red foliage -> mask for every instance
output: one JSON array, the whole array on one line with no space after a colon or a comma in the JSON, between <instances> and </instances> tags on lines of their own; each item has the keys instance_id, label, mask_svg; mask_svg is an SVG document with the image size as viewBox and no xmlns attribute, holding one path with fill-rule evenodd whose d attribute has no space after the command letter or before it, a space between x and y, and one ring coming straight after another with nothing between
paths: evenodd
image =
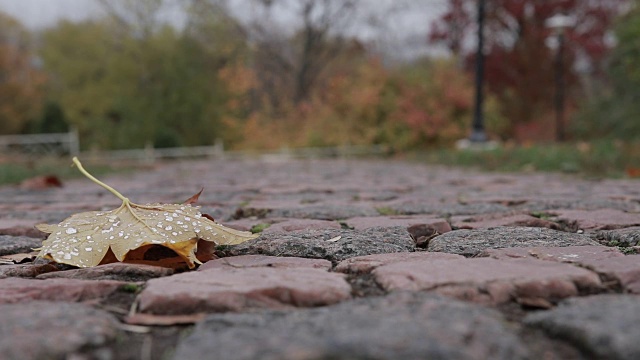
<instances>
[{"instance_id":1,"label":"red foliage","mask_svg":"<svg viewBox=\"0 0 640 360\"><path fill-rule=\"evenodd\" d=\"M485 31L486 77L489 89L500 97L503 105L503 112L514 124L535 120L547 115L552 105L554 86L554 71L553 64L555 52L546 45L546 40L554 36L553 29L546 27L546 20L557 14L566 14L574 17L576 25L565 30L565 79L570 99L580 94L579 76L574 65L579 60L582 66L586 65L590 75L595 76L603 73L604 61L610 47L607 38L613 22L628 0L486 0L486 24ZM475 34L477 28L474 22L477 0L448 0L449 10L432 26L430 41L444 45L455 54L463 55L470 70L473 63L475 48L471 47L463 49L461 44Z\"/></svg>"}]
</instances>

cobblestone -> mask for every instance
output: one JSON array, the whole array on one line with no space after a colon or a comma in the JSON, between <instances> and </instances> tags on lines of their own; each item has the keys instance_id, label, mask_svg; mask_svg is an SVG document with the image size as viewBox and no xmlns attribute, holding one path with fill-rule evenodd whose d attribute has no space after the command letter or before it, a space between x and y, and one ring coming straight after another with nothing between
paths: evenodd
<instances>
[{"instance_id":1,"label":"cobblestone","mask_svg":"<svg viewBox=\"0 0 640 360\"><path fill-rule=\"evenodd\" d=\"M180 272L156 266L117 263L82 269L30 258L31 249L40 247L43 236L31 226L39 222L54 223L80 211L115 209L122 202L86 179L67 180L64 187L40 191L8 186L0 189L0 358L13 359L60 358L135 359L144 353L153 358L245 358L310 359L392 358L525 359L637 358L637 298L640 293L640 255L634 254L640 244L640 183L637 179L591 180L556 174L493 174L395 161L371 160L299 160L267 158L248 160L214 160L161 163L126 174L100 178L136 203L181 202L205 187L199 201L200 209L220 222L239 229L261 231L259 238L238 245L217 247L215 254L220 257L201 265L197 271Z\"/></svg>"},{"instance_id":2,"label":"cobblestone","mask_svg":"<svg viewBox=\"0 0 640 360\"><path fill-rule=\"evenodd\" d=\"M640 328L638 324L640 320L640 302L637 296L623 295L602 295L568 300L555 309L530 315L525 319L525 323L531 326L542 328L550 336L564 339L573 343L593 357L603 359L616 359L623 360L640 358L640 343L638 339L640 335Z\"/></svg>"},{"instance_id":3,"label":"cobblestone","mask_svg":"<svg viewBox=\"0 0 640 360\"><path fill-rule=\"evenodd\" d=\"M211 316L198 325L192 334L179 344L174 359L222 358L227 359L402 359L497 359L513 360L528 358L528 350L507 326L500 314L492 310L442 298L418 294L393 294L382 298L362 299L326 308L292 312L272 312L252 314L228 314Z\"/></svg>"}]
</instances>

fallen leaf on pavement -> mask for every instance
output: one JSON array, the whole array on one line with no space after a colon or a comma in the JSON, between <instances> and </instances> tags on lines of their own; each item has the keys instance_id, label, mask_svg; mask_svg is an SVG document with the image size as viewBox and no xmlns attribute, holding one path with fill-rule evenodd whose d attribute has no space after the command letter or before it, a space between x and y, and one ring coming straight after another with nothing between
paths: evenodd
<instances>
[{"instance_id":1,"label":"fallen leaf on pavement","mask_svg":"<svg viewBox=\"0 0 640 360\"><path fill-rule=\"evenodd\" d=\"M636 168L630 167L626 169L627 175L632 178L635 178L640 177L640 168Z\"/></svg>"},{"instance_id":2,"label":"fallen leaf on pavement","mask_svg":"<svg viewBox=\"0 0 640 360\"><path fill-rule=\"evenodd\" d=\"M43 176L39 176L27 179L21 182L19 186L20 188L28 190L40 190L47 189L55 187L63 187L61 180L57 176L53 175L45 175Z\"/></svg>"},{"instance_id":3,"label":"fallen leaf on pavement","mask_svg":"<svg viewBox=\"0 0 640 360\"><path fill-rule=\"evenodd\" d=\"M202 262L196 257L199 242L206 241L219 245L229 245L236 244L258 237L253 234L228 228L214 222L202 215L197 207L186 204L135 204L114 189L95 178L84 169L78 159L74 158L74 162L80 171L91 180L108 190L122 200L122 204L119 208L108 211L94 211L75 214L56 225L39 224L36 228L50 235L43 243L38 256L58 262L81 267L89 267L116 261L144 263L172 267L176 267L178 263L185 263L191 269Z\"/></svg>"}]
</instances>

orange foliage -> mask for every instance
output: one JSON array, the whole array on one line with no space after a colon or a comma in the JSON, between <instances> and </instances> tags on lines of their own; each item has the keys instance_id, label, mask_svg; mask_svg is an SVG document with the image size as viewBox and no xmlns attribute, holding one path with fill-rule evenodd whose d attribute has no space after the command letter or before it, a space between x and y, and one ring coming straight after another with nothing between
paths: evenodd
<instances>
[{"instance_id":1,"label":"orange foliage","mask_svg":"<svg viewBox=\"0 0 640 360\"><path fill-rule=\"evenodd\" d=\"M464 137L468 131L471 114L473 89L472 84L467 75L453 66L449 63L433 63L427 76L431 79L415 84L400 82L401 92L399 106L392 116L397 121L404 121L412 131L413 137L412 141L417 144L422 141L426 141L428 145L440 145L449 143Z\"/></svg>"},{"instance_id":2,"label":"orange foliage","mask_svg":"<svg viewBox=\"0 0 640 360\"><path fill-rule=\"evenodd\" d=\"M383 144L397 150L446 145L466 136L468 132L471 116L473 87L468 75L459 70L451 62L437 62L417 65L409 69L386 69L377 59L350 63L334 72L321 87L315 89L308 100L297 105L292 101L285 99L279 102L285 105L276 110L270 108L268 99L257 99L259 105L244 117L228 117L225 121L226 126L239 137L234 147L248 149L276 149L284 147L363 145ZM237 78L254 79L250 69L224 70L222 78L233 83L230 88L245 91L245 100L251 92L250 86L241 86L237 84L251 84L247 79L244 83ZM237 99L228 102L229 108L235 108Z\"/></svg>"},{"instance_id":3,"label":"orange foliage","mask_svg":"<svg viewBox=\"0 0 640 360\"><path fill-rule=\"evenodd\" d=\"M26 124L37 112L43 98L43 86L46 81L45 74L32 66L32 56L22 43L13 36L0 37L0 73L3 74L0 84L0 134L8 134L20 132Z\"/></svg>"}]
</instances>

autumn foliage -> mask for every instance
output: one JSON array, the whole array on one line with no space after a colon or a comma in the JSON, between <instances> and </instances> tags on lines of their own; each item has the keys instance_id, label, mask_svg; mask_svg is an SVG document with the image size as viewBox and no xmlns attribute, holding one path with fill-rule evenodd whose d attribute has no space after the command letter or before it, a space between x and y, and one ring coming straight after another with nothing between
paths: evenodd
<instances>
[{"instance_id":1,"label":"autumn foliage","mask_svg":"<svg viewBox=\"0 0 640 360\"><path fill-rule=\"evenodd\" d=\"M612 48L611 31L613 23L629 1L623 0L602 1L598 0L553 0L547 1L525 0L486 0L486 77L489 91L499 97L501 113L512 122L510 135L516 135L519 128L521 137L536 131L541 134L539 127L551 127L548 120L553 116L554 68L556 50L551 45L557 35L547 25L548 19L557 14L568 14L574 18L575 24L564 31L565 40L563 66L564 79L568 89L569 109L575 109L579 99L589 95L589 84L601 78L605 72L606 56ZM454 53L464 58L469 70L473 68L475 49L463 47L464 41L476 31L474 19L477 0L448 0L448 10L432 27L430 38L433 43L444 45Z\"/></svg>"},{"instance_id":2,"label":"autumn foliage","mask_svg":"<svg viewBox=\"0 0 640 360\"><path fill-rule=\"evenodd\" d=\"M226 148L259 150L301 147L380 145L394 151L445 146L468 136L474 99L473 67L476 0L447 0L448 9L422 39L447 50L447 56L418 56L401 62L346 30L361 18L356 15L364 7L357 0L305 1L290 2L297 20L293 29L276 27L271 11L284 0L252 2L261 16L247 22L233 16L222 1L180 1L186 18L184 27L174 26L161 19L164 0L147 1L102 1L105 16L81 22L62 22L38 33L38 47L31 47L28 34L15 20L2 18L0 37L0 72L5 75L0 83L0 133L77 128L84 149L106 149L211 145L222 140ZM629 0L600 1L596 0L487 0L485 120L490 137L528 141L553 138L554 49L548 45L556 35L545 23L558 12L574 15L577 25L566 30L564 67L568 115L598 95L593 88L604 87L613 71L608 65L613 24ZM613 63L636 67L623 59Z\"/></svg>"},{"instance_id":3,"label":"autumn foliage","mask_svg":"<svg viewBox=\"0 0 640 360\"><path fill-rule=\"evenodd\" d=\"M338 72L329 78L325 86L313 92L309 100L296 105L292 102L276 113L256 111L249 115L241 130L244 141L238 144L238 148L275 149L285 146L292 147L310 146L314 147L356 145L386 145L392 150L401 150L448 145L467 135L471 118L473 85L470 76L450 61L425 61L394 69L385 68L377 59L365 59L349 72ZM497 112L495 98L489 98L487 116L489 129L500 132L503 120ZM241 124L243 121L229 121L230 124Z\"/></svg>"},{"instance_id":4,"label":"autumn foliage","mask_svg":"<svg viewBox=\"0 0 640 360\"><path fill-rule=\"evenodd\" d=\"M32 53L28 33L16 20L0 12L0 134L9 134L18 132L31 117L36 116L43 98L43 88L46 78L45 74L34 67L32 63Z\"/></svg>"}]
</instances>

